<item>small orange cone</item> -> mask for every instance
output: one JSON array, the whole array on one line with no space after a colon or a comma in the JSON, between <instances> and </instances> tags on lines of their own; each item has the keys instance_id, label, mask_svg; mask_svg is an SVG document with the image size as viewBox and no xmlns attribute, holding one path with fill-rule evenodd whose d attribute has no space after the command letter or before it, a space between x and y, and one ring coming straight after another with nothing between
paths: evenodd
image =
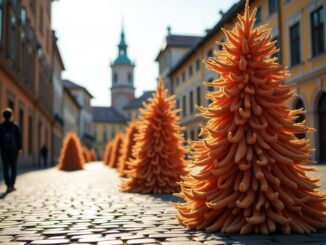
<instances>
[{"instance_id":1,"label":"small orange cone","mask_svg":"<svg viewBox=\"0 0 326 245\"><path fill-rule=\"evenodd\" d=\"M82 150L79 138L78 137L72 130L71 132L69 132L65 138L63 146L61 150L61 152L58 165L58 169L66 171L80 170L83 169L84 161L83 155L82 154Z\"/></svg>"}]
</instances>

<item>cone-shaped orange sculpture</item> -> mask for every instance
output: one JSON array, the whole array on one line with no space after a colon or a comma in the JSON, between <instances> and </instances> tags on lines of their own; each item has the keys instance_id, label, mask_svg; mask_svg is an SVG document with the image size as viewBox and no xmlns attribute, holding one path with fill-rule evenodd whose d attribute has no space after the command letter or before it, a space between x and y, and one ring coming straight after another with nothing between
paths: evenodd
<instances>
[{"instance_id":1,"label":"cone-shaped orange sculpture","mask_svg":"<svg viewBox=\"0 0 326 245\"><path fill-rule=\"evenodd\" d=\"M83 169L84 162L84 158L83 158L81 145L78 136L72 131L70 132L69 132L65 138L61 152L60 159L59 157L58 169L68 171L78 170Z\"/></svg>"},{"instance_id":2,"label":"cone-shaped orange sculpture","mask_svg":"<svg viewBox=\"0 0 326 245\"><path fill-rule=\"evenodd\" d=\"M97 154L95 150L93 149L91 150L90 151L90 157L91 161L97 161Z\"/></svg>"},{"instance_id":3,"label":"cone-shaped orange sculpture","mask_svg":"<svg viewBox=\"0 0 326 245\"><path fill-rule=\"evenodd\" d=\"M118 164L118 161L120 157L121 153L121 147L123 140L124 135L122 133L118 133L115 137L115 138L113 142L111 154L110 153L109 167L113 168L117 168Z\"/></svg>"},{"instance_id":4,"label":"cone-shaped orange sculpture","mask_svg":"<svg viewBox=\"0 0 326 245\"><path fill-rule=\"evenodd\" d=\"M112 149L112 142L108 142L106 145L103 155L103 158L102 159L105 165L108 165L109 163L111 153Z\"/></svg>"},{"instance_id":5,"label":"cone-shaped orange sculpture","mask_svg":"<svg viewBox=\"0 0 326 245\"><path fill-rule=\"evenodd\" d=\"M127 176L126 175L126 171L130 168L129 167L127 163L133 160L134 160L133 149L135 145L136 141L135 140L135 136L138 132L137 126L137 122L136 120L132 120L129 124L126 132L126 136L122 144L121 149L121 155L119 159L118 167L119 175L123 177Z\"/></svg>"},{"instance_id":6,"label":"cone-shaped orange sculpture","mask_svg":"<svg viewBox=\"0 0 326 245\"><path fill-rule=\"evenodd\" d=\"M178 117L173 109L175 105L175 101L174 97L167 98L167 92L164 88L162 80L158 85L157 91L153 98L149 98L149 103L144 105L144 109L141 109L141 115L139 125L139 134L136 135L135 160L129 163L130 169L127 174L129 178L121 184L121 190L127 192L150 193L170 193L178 191L179 187L177 183L181 178L181 176L186 174L184 157L185 153L184 147L182 146L183 138L180 134L181 129L178 125Z\"/></svg>"},{"instance_id":7,"label":"cone-shaped orange sculpture","mask_svg":"<svg viewBox=\"0 0 326 245\"><path fill-rule=\"evenodd\" d=\"M83 147L82 149L82 153L84 160L85 163L87 163L91 161L91 157L89 149L87 147Z\"/></svg>"},{"instance_id":8,"label":"cone-shaped orange sculpture","mask_svg":"<svg viewBox=\"0 0 326 245\"><path fill-rule=\"evenodd\" d=\"M226 36L223 50L215 52L218 58L209 58L206 62L208 68L220 74L220 78L212 82L210 86L219 87L219 91L209 93L208 98L213 102L206 108L201 108L202 116L209 120L202 132L207 138L192 144L194 164L202 168L199 173L185 177L181 184L182 192L178 195L185 199L186 203L174 204L178 210L177 220L189 228L204 229L210 232L220 231L228 233L239 232L244 235L253 232L267 234L279 231L286 233L310 233L326 227L325 210L326 212L325 194L316 191L318 179L309 178L306 173L315 169L304 165L312 163L310 159L312 151L307 140L299 140L294 134L309 131L303 123L293 124L294 119L303 110L290 110L286 105L287 100L295 94L291 86L285 85L284 81L289 75L287 69L277 63L277 59L270 57L277 51L274 43L270 42L271 36L270 29L265 25L253 30L256 10L250 15L247 1L244 15L239 17L239 22L232 31L223 30Z\"/></svg>"}]
</instances>

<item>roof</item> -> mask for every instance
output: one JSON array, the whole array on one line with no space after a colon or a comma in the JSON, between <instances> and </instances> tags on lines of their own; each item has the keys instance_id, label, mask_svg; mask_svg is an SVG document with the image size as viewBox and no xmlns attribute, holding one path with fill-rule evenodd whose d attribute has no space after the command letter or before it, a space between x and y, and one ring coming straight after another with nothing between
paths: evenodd
<instances>
[{"instance_id":1,"label":"roof","mask_svg":"<svg viewBox=\"0 0 326 245\"><path fill-rule=\"evenodd\" d=\"M127 55L123 54L119 54L119 56L113 61L112 65L118 65L122 64L133 65L132 61L131 61Z\"/></svg>"},{"instance_id":2,"label":"roof","mask_svg":"<svg viewBox=\"0 0 326 245\"><path fill-rule=\"evenodd\" d=\"M75 98L71 93L69 89L65 87L64 86L64 90L67 94L69 98L70 97L74 104L80 109L81 109L81 106Z\"/></svg>"},{"instance_id":3,"label":"roof","mask_svg":"<svg viewBox=\"0 0 326 245\"><path fill-rule=\"evenodd\" d=\"M220 21L208 32L206 36L205 36L192 47L180 60L171 70L168 75L169 76L170 76L182 66L192 55L196 53L198 49L211 39L216 33L218 33L225 23L227 23L233 20L236 15L242 10L245 4L245 0L240 0L239 2L234 4L226 13L224 13Z\"/></svg>"},{"instance_id":4,"label":"roof","mask_svg":"<svg viewBox=\"0 0 326 245\"><path fill-rule=\"evenodd\" d=\"M124 110L135 109L141 108L143 104L143 102L146 102L151 96L152 98L152 94L156 91L145 91L142 96L139 97L135 99L128 104L123 108Z\"/></svg>"},{"instance_id":5,"label":"roof","mask_svg":"<svg viewBox=\"0 0 326 245\"><path fill-rule=\"evenodd\" d=\"M169 34L171 35L167 35L165 39L165 42L155 60L155 61L159 61L158 60L161 55L167 48L168 47L185 47L190 48L194 46L202 37L200 36L182 35L173 35Z\"/></svg>"},{"instance_id":6,"label":"roof","mask_svg":"<svg viewBox=\"0 0 326 245\"><path fill-rule=\"evenodd\" d=\"M127 54L127 50L128 46L125 41L125 37L124 30L122 30L121 35L120 44L119 42L118 49L118 57L113 61L112 65L118 65L122 64L133 65L133 64L129 58Z\"/></svg>"},{"instance_id":7,"label":"roof","mask_svg":"<svg viewBox=\"0 0 326 245\"><path fill-rule=\"evenodd\" d=\"M66 79L67 80L63 80L64 84L64 87L70 90L77 89L83 90L92 98L94 98L92 94L84 87L71 81Z\"/></svg>"},{"instance_id":8,"label":"roof","mask_svg":"<svg viewBox=\"0 0 326 245\"><path fill-rule=\"evenodd\" d=\"M99 107L93 106L92 109L93 121L96 122L102 122L121 123L126 123L127 121L127 119L121 114L112 107Z\"/></svg>"},{"instance_id":9,"label":"roof","mask_svg":"<svg viewBox=\"0 0 326 245\"><path fill-rule=\"evenodd\" d=\"M58 60L59 58L60 65L61 65L63 70L65 70L65 68L63 60L58 46L57 43L58 38L56 36L55 31L52 30L52 36L53 40L54 50L57 54Z\"/></svg>"}]
</instances>

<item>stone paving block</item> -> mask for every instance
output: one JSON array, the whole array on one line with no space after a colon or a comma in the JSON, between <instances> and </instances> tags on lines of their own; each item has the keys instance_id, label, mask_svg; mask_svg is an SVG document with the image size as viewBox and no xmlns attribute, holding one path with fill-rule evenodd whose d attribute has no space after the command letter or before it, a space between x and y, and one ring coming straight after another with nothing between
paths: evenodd
<instances>
[{"instance_id":1,"label":"stone paving block","mask_svg":"<svg viewBox=\"0 0 326 245\"><path fill-rule=\"evenodd\" d=\"M185 245L185 243L181 241L182 242L163 242L160 244L165 245ZM204 244L200 242L190 241L191 242L187 242L186 245L200 245Z\"/></svg>"},{"instance_id":2,"label":"stone paving block","mask_svg":"<svg viewBox=\"0 0 326 245\"><path fill-rule=\"evenodd\" d=\"M14 240L14 238L0 238L0 243L4 243L9 242Z\"/></svg>"},{"instance_id":3,"label":"stone paving block","mask_svg":"<svg viewBox=\"0 0 326 245\"><path fill-rule=\"evenodd\" d=\"M123 245L123 242L120 240L116 240L114 241L109 241L99 242L98 245Z\"/></svg>"},{"instance_id":4,"label":"stone paving block","mask_svg":"<svg viewBox=\"0 0 326 245\"><path fill-rule=\"evenodd\" d=\"M132 239L134 240L129 240L128 239L127 244L138 244L136 245L140 244L143 244L156 243L156 240L154 239Z\"/></svg>"},{"instance_id":5,"label":"stone paving block","mask_svg":"<svg viewBox=\"0 0 326 245\"><path fill-rule=\"evenodd\" d=\"M206 245L223 244L267 245L276 244L290 245L294 244L303 245L313 245L326 244L326 231L321 232L307 236L293 235L289 236L279 235L264 236L258 235L241 236L236 234L207 233L204 231L190 230L177 223L176 218L176 210L169 203L172 197L168 195L147 195L119 192L118 186L120 182L116 171L99 164L91 164L86 166L86 170L74 172L61 172L55 169L50 169L21 176L17 180L17 191L6 196L0 203L0 244L37 244L76 244L123 245L127 244L192 245L202 244ZM0 189L5 187L0 184Z\"/></svg>"},{"instance_id":6,"label":"stone paving block","mask_svg":"<svg viewBox=\"0 0 326 245\"><path fill-rule=\"evenodd\" d=\"M70 241L67 239L59 239L57 240L54 239L50 240L37 240L30 243L32 245L53 245L68 244Z\"/></svg>"},{"instance_id":7,"label":"stone paving block","mask_svg":"<svg viewBox=\"0 0 326 245\"><path fill-rule=\"evenodd\" d=\"M181 241L185 243L188 241L190 241L189 238L185 237L175 237L173 238L167 238L166 241L171 242L181 242Z\"/></svg>"},{"instance_id":8,"label":"stone paving block","mask_svg":"<svg viewBox=\"0 0 326 245\"><path fill-rule=\"evenodd\" d=\"M0 244L7 245L24 245L28 243L23 242L0 242Z\"/></svg>"}]
</instances>

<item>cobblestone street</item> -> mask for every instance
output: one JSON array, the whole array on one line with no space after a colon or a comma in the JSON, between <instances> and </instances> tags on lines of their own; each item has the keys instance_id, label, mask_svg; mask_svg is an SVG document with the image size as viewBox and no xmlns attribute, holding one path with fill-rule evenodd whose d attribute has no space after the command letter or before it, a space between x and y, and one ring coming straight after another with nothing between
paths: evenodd
<instances>
[{"instance_id":1,"label":"cobblestone street","mask_svg":"<svg viewBox=\"0 0 326 245\"><path fill-rule=\"evenodd\" d=\"M17 191L6 196L1 194L0 201L0 244L100 244L104 245L125 244L208 244L306 244L326 244L326 231L309 236L305 235L276 235L268 236L256 235L244 236L224 234L208 234L196 231L188 231L175 221L175 210L168 202L176 198L168 195L144 195L120 193L118 189L119 179L115 170L110 169L99 163L93 163L86 166L86 170L74 172L61 172L55 169L40 170L20 175L17 181ZM325 189L326 169L323 165L321 169L324 183L321 189ZM0 193L6 191L3 181L0 186Z\"/></svg>"}]
</instances>

